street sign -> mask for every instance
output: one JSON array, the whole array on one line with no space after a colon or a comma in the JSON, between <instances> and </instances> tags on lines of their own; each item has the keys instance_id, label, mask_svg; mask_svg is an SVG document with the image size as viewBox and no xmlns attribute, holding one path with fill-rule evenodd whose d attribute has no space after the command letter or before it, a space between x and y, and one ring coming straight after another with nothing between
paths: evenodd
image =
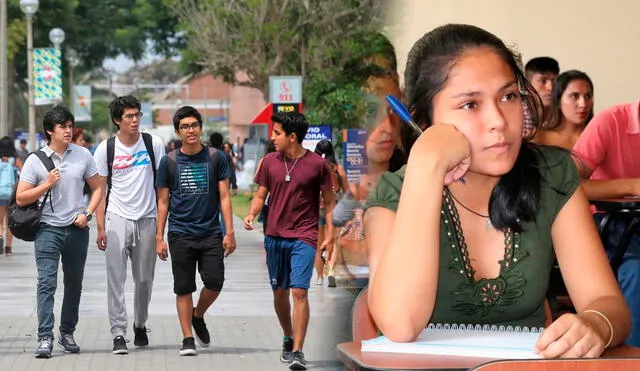
<instances>
[{"instance_id":1,"label":"street sign","mask_svg":"<svg viewBox=\"0 0 640 371\"><path fill-rule=\"evenodd\" d=\"M302 76L269 76L269 99L270 103L287 103L289 104L302 102Z\"/></svg>"},{"instance_id":2,"label":"street sign","mask_svg":"<svg viewBox=\"0 0 640 371\"><path fill-rule=\"evenodd\" d=\"M286 113L289 112L301 112L300 109L300 104L272 104L273 108L273 113L277 113L282 112Z\"/></svg>"},{"instance_id":3,"label":"street sign","mask_svg":"<svg viewBox=\"0 0 640 371\"><path fill-rule=\"evenodd\" d=\"M332 137L331 126L327 125L314 125L309 127L307 133L302 143L303 148L314 151L317 144L322 140L326 139L331 141Z\"/></svg>"},{"instance_id":4,"label":"street sign","mask_svg":"<svg viewBox=\"0 0 640 371\"><path fill-rule=\"evenodd\" d=\"M369 132L365 129L350 129L344 131L344 141L343 145L344 163L344 168L347 175L347 179L349 183L359 183L361 175L366 175L368 172L367 158L365 145Z\"/></svg>"},{"instance_id":5,"label":"street sign","mask_svg":"<svg viewBox=\"0 0 640 371\"><path fill-rule=\"evenodd\" d=\"M33 53L34 91L34 97L35 105L44 105L57 103L62 101L61 53L60 50L53 48L34 48Z\"/></svg>"}]
</instances>

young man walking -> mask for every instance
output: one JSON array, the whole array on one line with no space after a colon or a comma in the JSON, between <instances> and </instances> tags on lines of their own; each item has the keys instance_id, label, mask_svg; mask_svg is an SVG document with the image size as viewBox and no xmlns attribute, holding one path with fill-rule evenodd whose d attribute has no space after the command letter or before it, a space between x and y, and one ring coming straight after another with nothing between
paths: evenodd
<instances>
[{"instance_id":1,"label":"young man walking","mask_svg":"<svg viewBox=\"0 0 640 371\"><path fill-rule=\"evenodd\" d=\"M320 198L321 191L325 203L327 220L331 220L335 201L329 167L324 159L316 154L303 148L302 143L309 126L304 116L299 113L277 113L271 118L274 123L272 138L277 151L265 156L255 178L259 187L251 205L249 213L244 221L245 228L249 230L253 229L253 221L263 206L267 193L269 193L269 208L267 228L265 235L265 245L269 275L274 295L275 310L284 334L281 358L293 370L306 370L306 362L302 350L309 320L308 290L310 286L316 252ZM324 249L333 244L333 228L330 222L325 229L326 237L320 249ZM291 292L293 299L293 324L289 297Z\"/></svg>"},{"instance_id":2,"label":"young man walking","mask_svg":"<svg viewBox=\"0 0 640 371\"><path fill-rule=\"evenodd\" d=\"M35 358L51 358L54 336L54 296L57 287L58 265L62 263L64 287L58 343L66 353L78 353L80 349L73 336L77 324L83 277L88 248L89 230L87 224L102 197L103 189L103 179L98 175L95 163L88 150L71 143L75 117L65 108L57 105L44 115L43 128L49 145L39 150L45 155L28 156L23 166L16 192L16 201L19 206L25 206L37 201L47 194L34 246L36 263L38 274L37 289L38 340L39 346L35 354ZM93 192L87 209L82 202L84 181L89 184Z\"/></svg>"},{"instance_id":3,"label":"young man walking","mask_svg":"<svg viewBox=\"0 0 640 371\"><path fill-rule=\"evenodd\" d=\"M182 148L171 151L161 161L156 182L158 197L158 214L156 240L156 250L158 257L164 261L168 256L167 246L164 240L165 223L168 215L169 221L168 239L174 282L174 289L179 320L183 334L183 340L180 355L196 355L194 334L201 346L208 347L210 343L210 335L204 320L204 314L217 298L223 286L224 280L224 258L232 253L236 249L229 185L229 167L223 152L203 146L200 141L202 130L202 116L194 107L184 106L177 110L172 121L175 131L182 141ZM192 294L196 290L196 265L204 285L194 308ZM226 220L226 232L223 238L219 218L221 212Z\"/></svg>"},{"instance_id":4,"label":"young man walking","mask_svg":"<svg viewBox=\"0 0 640 371\"><path fill-rule=\"evenodd\" d=\"M156 199L154 180L157 167L164 153L164 144L160 138L139 131L141 113L141 105L134 96L123 96L115 99L110 103L110 114L112 121L118 128L118 135L101 142L93 155L100 175L107 178L106 202L101 202L97 212L98 235L96 241L99 249L105 251L107 276L108 309L114 354L128 354L125 337L127 332L127 316L125 300L125 284L127 277L127 261L131 259L131 267L134 284L134 346L148 346L148 339L146 325L155 269Z\"/></svg>"}]
</instances>

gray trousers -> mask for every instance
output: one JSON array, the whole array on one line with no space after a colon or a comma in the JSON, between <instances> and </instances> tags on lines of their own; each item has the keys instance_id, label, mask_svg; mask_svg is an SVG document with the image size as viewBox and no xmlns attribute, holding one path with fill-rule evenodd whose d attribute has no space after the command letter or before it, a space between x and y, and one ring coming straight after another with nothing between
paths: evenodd
<instances>
[{"instance_id":1,"label":"gray trousers","mask_svg":"<svg viewBox=\"0 0 640 371\"><path fill-rule=\"evenodd\" d=\"M127 316L125 298L125 284L127 277L127 260L131 258L132 273L134 284L134 322L136 327L144 328L148 317L148 308L150 302L154 277L156 260L155 246L156 218L143 218L139 220L130 220L107 211L105 225L107 241L106 257L108 299L108 311L112 336L126 336L127 328Z\"/></svg>"}]
</instances>

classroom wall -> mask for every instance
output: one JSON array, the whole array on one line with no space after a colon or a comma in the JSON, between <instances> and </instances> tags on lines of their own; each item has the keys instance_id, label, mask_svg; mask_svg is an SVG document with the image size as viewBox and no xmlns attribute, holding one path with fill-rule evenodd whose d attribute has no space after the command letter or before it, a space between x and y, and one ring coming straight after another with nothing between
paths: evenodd
<instances>
[{"instance_id":1,"label":"classroom wall","mask_svg":"<svg viewBox=\"0 0 640 371\"><path fill-rule=\"evenodd\" d=\"M499 0L389 0L390 6L387 13L389 26L388 32L397 50L400 74L403 75L407 55L413 43L425 33L438 26L448 23L467 23L481 27L495 34L508 44L515 44L522 55L524 63L535 56L551 56L558 60L561 70L578 69L587 73L594 82L596 112L617 103L640 99L640 0L547 0L525 1Z\"/></svg>"}]
</instances>

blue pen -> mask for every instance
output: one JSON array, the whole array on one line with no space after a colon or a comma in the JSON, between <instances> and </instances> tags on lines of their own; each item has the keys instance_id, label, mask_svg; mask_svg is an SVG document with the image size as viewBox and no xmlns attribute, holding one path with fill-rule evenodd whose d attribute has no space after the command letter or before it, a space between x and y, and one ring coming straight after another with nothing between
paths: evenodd
<instances>
[{"instance_id":1,"label":"blue pen","mask_svg":"<svg viewBox=\"0 0 640 371\"><path fill-rule=\"evenodd\" d=\"M410 114L407 109L395 96L391 95L386 95L385 99L389 104L393 112L403 121L410 125L414 131L418 134L422 134L423 131L420 128L412 119Z\"/></svg>"},{"instance_id":2,"label":"blue pen","mask_svg":"<svg viewBox=\"0 0 640 371\"><path fill-rule=\"evenodd\" d=\"M422 134L423 131L418 126L412 119L410 114L407 109L395 96L391 95L387 95L385 98L388 103L395 114L403 121L409 124L414 130L418 134ZM466 184L464 177L459 178L459 180L462 184Z\"/></svg>"}]
</instances>

